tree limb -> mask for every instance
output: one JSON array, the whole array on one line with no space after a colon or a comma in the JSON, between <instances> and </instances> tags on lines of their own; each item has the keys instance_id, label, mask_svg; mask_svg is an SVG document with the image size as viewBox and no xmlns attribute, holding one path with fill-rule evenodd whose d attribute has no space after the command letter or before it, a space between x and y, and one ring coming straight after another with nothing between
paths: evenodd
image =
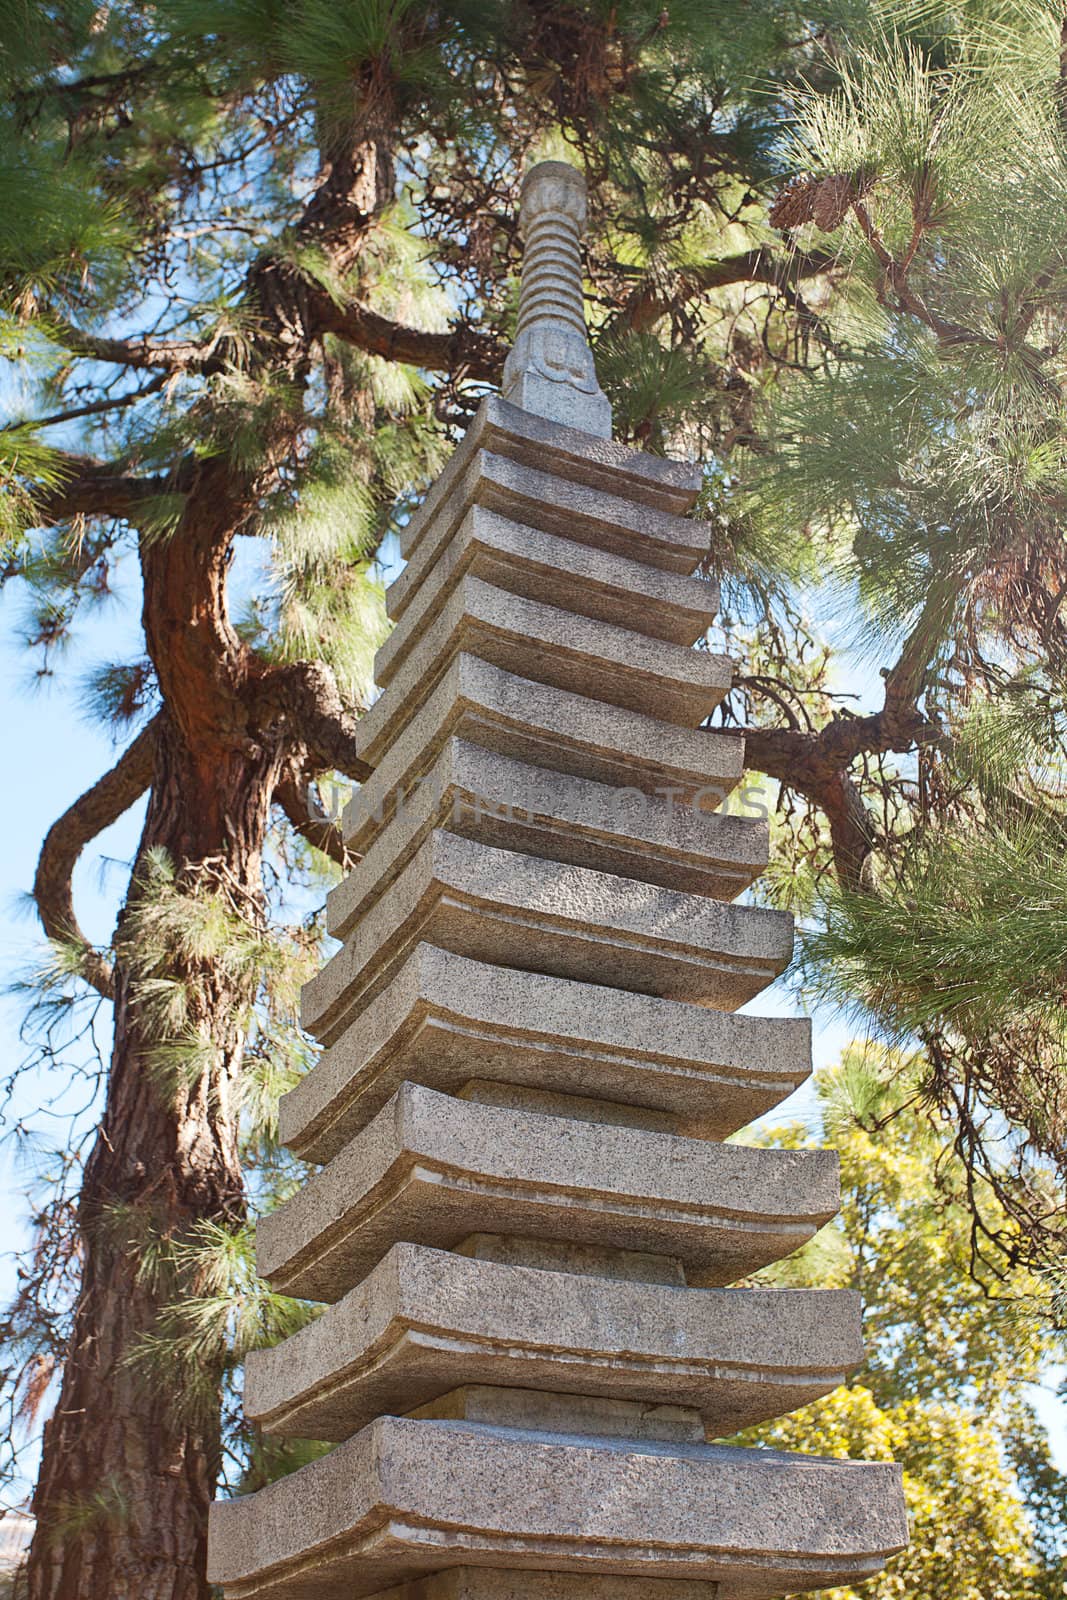
<instances>
[{"instance_id":1,"label":"tree limb","mask_svg":"<svg viewBox=\"0 0 1067 1600\"><path fill-rule=\"evenodd\" d=\"M355 301L339 304L324 295L315 303L315 327L317 332L333 334L371 354L428 370L457 372L469 378L486 382L498 381L507 353L506 346L492 336L466 326L455 327L445 332L430 332L396 322Z\"/></svg>"},{"instance_id":2,"label":"tree limb","mask_svg":"<svg viewBox=\"0 0 1067 1600\"><path fill-rule=\"evenodd\" d=\"M358 754L356 739L358 717L343 704L332 669L322 661L302 661L275 668L263 677L256 689L257 711L261 720L280 715L288 721L296 738L307 752L306 766L313 772L336 771L356 781L364 782L374 769Z\"/></svg>"},{"instance_id":3,"label":"tree limb","mask_svg":"<svg viewBox=\"0 0 1067 1600\"><path fill-rule=\"evenodd\" d=\"M313 846L348 871L361 857L357 854L348 850L341 831L321 807L313 807L307 781L301 781L290 770L275 789L274 798L297 833Z\"/></svg>"},{"instance_id":4,"label":"tree limb","mask_svg":"<svg viewBox=\"0 0 1067 1600\"><path fill-rule=\"evenodd\" d=\"M124 751L118 762L75 802L50 828L40 852L32 893L47 937L51 940L80 947L83 957L81 974L104 998L113 998L112 966L90 943L79 926L73 904L72 875L78 859L86 845L126 812L151 783L155 748L162 715L157 715Z\"/></svg>"},{"instance_id":5,"label":"tree limb","mask_svg":"<svg viewBox=\"0 0 1067 1600\"><path fill-rule=\"evenodd\" d=\"M63 477L53 488L34 495L34 525L43 527L66 521L75 516L133 517L137 509L153 499L174 489L174 482L166 476L143 478L125 471L115 464L64 451L57 451L54 456Z\"/></svg>"},{"instance_id":6,"label":"tree limb","mask_svg":"<svg viewBox=\"0 0 1067 1600\"><path fill-rule=\"evenodd\" d=\"M835 864L842 883L851 888L859 887L862 868L876 840L873 823L849 769L859 756L907 752L940 736L940 729L918 708L927 662L925 617L910 635L895 666L886 673L883 709L863 716L839 715L814 732L797 728L745 729L745 764L801 794L818 806L829 822Z\"/></svg>"},{"instance_id":7,"label":"tree limb","mask_svg":"<svg viewBox=\"0 0 1067 1600\"><path fill-rule=\"evenodd\" d=\"M158 338L147 335L130 339L118 339L96 335L79 328L68 320L49 314L49 321L56 331L64 347L71 352L105 362L135 369L152 369L161 368L170 373L200 373L219 369L224 363L218 339L204 341Z\"/></svg>"},{"instance_id":8,"label":"tree limb","mask_svg":"<svg viewBox=\"0 0 1067 1600\"><path fill-rule=\"evenodd\" d=\"M159 392L164 386L167 380L166 374L159 374L138 390L112 397L107 397L70 409L34 419L30 422L20 421L5 424L0 432L12 432L29 426L35 429L52 426L89 416L125 408L152 394Z\"/></svg>"},{"instance_id":9,"label":"tree limb","mask_svg":"<svg viewBox=\"0 0 1067 1600\"><path fill-rule=\"evenodd\" d=\"M487 382L497 381L506 356L506 347L492 336L462 325L441 333L424 330L391 319L354 300L338 303L326 291L308 286L309 332L315 335L330 333L371 354L435 371L464 370L466 377ZM244 363L233 339L225 336L206 341L156 339L147 336L128 340L99 337L65 322L58 326L65 347L74 353L133 369L162 369L171 374L210 375Z\"/></svg>"},{"instance_id":10,"label":"tree limb","mask_svg":"<svg viewBox=\"0 0 1067 1600\"><path fill-rule=\"evenodd\" d=\"M683 270L675 277L670 288L646 283L635 289L608 324L608 332L624 326L637 332L647 331L658 320L697 296L710 290L742 282L757 282L779 287L793 286L802 279L830 271L836 263L835 256L822 252L792 252L788 257L769 247L759 248Z\"/></svg>"}]
</instances>

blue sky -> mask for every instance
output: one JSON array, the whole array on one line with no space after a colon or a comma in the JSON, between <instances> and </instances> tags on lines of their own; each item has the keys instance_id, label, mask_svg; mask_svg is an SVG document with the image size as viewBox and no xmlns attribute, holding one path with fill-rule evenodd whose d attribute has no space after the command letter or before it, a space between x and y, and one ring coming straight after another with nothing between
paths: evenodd
<instances>
[{"instance_id":1,"label":"blue sky","mask_svg":"<svg viewBox=\"0 0 1067 1600\"><path fill-rule=\"evenodd\" d=\"M79 627L77 646L60 663L55 681L35 685L27 655L17 642L23 599L15 588L0 599L0 662L8 688L0 714L0 748L10 752L12 769L0 792L0 905L3 909L0 962L3 983L10 984L40 955L40 929L26 901L41 840L51 822L117 758L110 734L79 709L77 687L87 670L103 661L129 660L142 652L133 573L119 573L118 597ZM143 816L143 802L96 840L80 862L75 875L75 898L82 927L93 940L106 940L111 930ZM33 1179L33 1163L17 1160L9 1142L0 1147L0 1176L5 1224L0 1249L0 1295L5 1301L15 1285L13 1252L26 1242L27 1191ZM74 1105L83 1085L59 1076L47 1081L40 1076L23 1078L5 1112L6 1124L23 1117L47 1131L50 1117L47 1100L66 1091L59 1107ZM24 1008L19 996L0 994L0 1045L6 1072L29 1054L19 1034ZM1050 1387L1059 1374L1050 1374L1049 1388L1034 1395L1061 1465L1067 1470L1067 1408ZM835 1060L854 1031L839 1016L827 1013L815 1016L815 1068ZM812 1102L809 1090L802 1090L774 1114L774 1121L809 1115ZM789 995L779 988L762 995L749 1009L770 1013L792 1009ZM22 1465L27 1478L32 1477L37 1452L30 1448Z\"/></svg>"}]
</instances>

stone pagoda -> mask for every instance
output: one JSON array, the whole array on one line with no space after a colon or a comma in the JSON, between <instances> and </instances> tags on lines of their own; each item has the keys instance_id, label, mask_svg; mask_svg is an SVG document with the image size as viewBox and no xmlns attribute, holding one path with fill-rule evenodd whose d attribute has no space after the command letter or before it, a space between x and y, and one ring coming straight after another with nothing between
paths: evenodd
<instances>
[{"instance_id":1,"label":"stone pagoda","mask_svg":"<svg viewBox=\"0 0 1067 1600\"><path fill-rule=\"evenodd\" d=\"M699 469L616 445L585 332L580 261L585 183L570 165L545 162L523 184L524 267L517 337L499 398L489 398L401 538L406 565L387 597L395 628L376 658L381 696L360 723L361 752L373 771L344 815L357 866L328 898L329 929L343 945L304 992L305 1023L326 1047L320 1062L281 1104L283 1140L322 1170L259 1226L259 1270L277 1290L328 1304L318 1321L247 1363L245 1411L270 1434L337 1442L328 1454L255 1494L213 1507L209 1574L229 1600L741 1600L851 1584L877 1571L908 1539L898 1467L709 1443L832 1391L863 1358L858 1295L729 1286L804 1244L838 1209L837 1158L829 1151L749 1148L723 1140L792 1093L811 1070L808 1023L735 1014L790 961L793 927L787 914L733 903L767 862L766 823L720 809L742 774L742 740L701 726L731 685L728 659L695 647L716 611L716 587L696 574L709 553L709 526L686 518L702 482Z\"/></svg>"}]
</instances>

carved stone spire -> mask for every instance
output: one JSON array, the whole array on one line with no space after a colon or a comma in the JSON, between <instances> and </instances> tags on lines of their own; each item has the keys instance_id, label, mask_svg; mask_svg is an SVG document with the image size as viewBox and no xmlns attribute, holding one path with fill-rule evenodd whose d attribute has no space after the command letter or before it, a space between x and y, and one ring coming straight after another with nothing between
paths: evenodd
<instances>
[{"instance_id":1,"label":"carved stone spire","mask_svg":"<svg viewBox=\"0 0 1067 1600\"><path fill-rule=\"evenodd\" d=\"M567 162L545 161L532 168L523 181L519 224L525 242L516 341L504 367L502 397L529 412L602 438L611 438L612 416L610 403L599 387L584 318L580 245L586 218L586 187L583 175Z\"/></svg>"},{"instance_id":2,"label":"carved stone spire","mask_svg":"<svg viewBox=\"0 0 1067 1600\"><path fill-rule=\"evenodd\" d=\"M264 1488L212 1508L209 1577L230 1600L750 1600L849 1586L874 1574L909 1537L898 1466L722 1446L714 1441L809 1403L843 1382L864 1356L858 1295L732 1286L811 1239L840 1203L834 1153L751 1147L727 1140L800 1087L812 1070L808 1024L738 1012L785 968L794 942L788 913L736 900L767 862L766 826L718 808L742 778L742 742L702 726L732 684L729 658L693 647L717 613L716 584L694 575L710 558L713 524L690 518L703 472L614 442L583 327L579 252L585 186L571 167L549 162L526 179L522 217L526 241L520 328L505 394L486 396L461 445L399 537L406 565L387 593L394 629L374 661L381 695L357 723L354 751L368 774L343 819L355 866L329 896L326 930L344 943L302 993L302 1021L327 1049L279 1109L282 1142L323 1169L257 1224L257 1267L277 1293L328 1302L323 1315L246 1365L244 1410L269 1435L337 1441L337 1449Z\"/></svg>"}]
</instances>

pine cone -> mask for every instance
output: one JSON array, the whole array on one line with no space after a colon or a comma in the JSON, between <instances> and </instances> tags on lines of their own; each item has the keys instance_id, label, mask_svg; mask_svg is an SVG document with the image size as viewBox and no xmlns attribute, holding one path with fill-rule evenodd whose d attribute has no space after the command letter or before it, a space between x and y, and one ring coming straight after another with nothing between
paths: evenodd
<instances>
[{"instance_id":1,"label":"pine cone","mask_svg":"<svg viewBox=\"0 0 1067 1600\"><path fill-rule=\"evenodd\" d=\"M769 220L772 226L783 231L799 227L813 219L815 202L820 185L814 179L795 178L778 195L769 211Z\"/></svg>"},{"instance_id":2,"label":"pine cone","mask_svg":"<svg viewBox=\"0 0 1067 1600\"><path fill-rule=\"evenodd\" d=\"M817 186L812 215L812 219L820 229L826 232L834 232L844 221L853 198L857 198L851 177L846 174L834 174L822 180Z\"/></svg>"}]
</instances>

